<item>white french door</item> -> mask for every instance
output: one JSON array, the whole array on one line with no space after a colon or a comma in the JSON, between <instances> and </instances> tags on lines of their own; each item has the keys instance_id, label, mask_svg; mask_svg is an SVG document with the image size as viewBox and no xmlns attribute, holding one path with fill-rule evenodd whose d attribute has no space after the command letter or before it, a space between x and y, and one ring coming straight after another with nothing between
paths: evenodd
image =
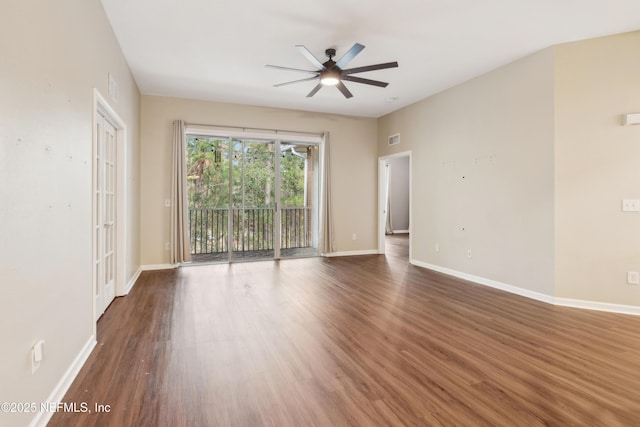
<instances>
[{"instance_id":1,"label":"white french door","mask_svg":"<svg viewBox=\"0 0 640 427\"><path fill-rule=\"evenodd\" d=\"M94 269L96 320L101 316L115 297L116 265L116 202L117 140L115 127L101 114L97 114L94 166L95 170L94 207L94 243L95 265Z\"/></svg>"}]
</instances>

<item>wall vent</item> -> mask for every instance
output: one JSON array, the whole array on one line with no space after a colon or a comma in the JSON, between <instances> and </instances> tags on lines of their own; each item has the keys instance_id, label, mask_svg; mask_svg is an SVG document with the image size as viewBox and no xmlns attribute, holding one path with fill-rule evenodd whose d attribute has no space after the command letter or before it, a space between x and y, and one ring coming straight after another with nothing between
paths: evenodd
<instances>
[{"instance_id":1,"label":"wall vent","mask_svg":"<svg viewBox=\"0 0 640 427\"><path fill-rule=\"evenodd\" d=\"M400 143L400 134L398 133L388 137L388 144L389 146L396 145Z\"/></svg>"}]
</instances>

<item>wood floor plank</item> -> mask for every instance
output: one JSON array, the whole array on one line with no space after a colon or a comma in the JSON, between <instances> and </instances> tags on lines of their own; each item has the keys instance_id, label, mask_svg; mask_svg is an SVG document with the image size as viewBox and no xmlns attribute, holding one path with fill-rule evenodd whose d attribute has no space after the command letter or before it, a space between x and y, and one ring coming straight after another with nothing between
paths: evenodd
<instances>
[{"instance_id":1,"label":"wood floor plank","mask_svg":"<svg viewBox=\"0 0 640 427\"><path fill-rule=\"evenodd\" d=\"M394 235L387 238L387 255L306 259L185 267L174 270L143 272L129 296L116 299L98 324L98 344L65 396L66 402L110 405L110 413L55 413L49 426L466 426L640 426L640 317L557 307L409 265L407 235Z\"/></svg>"}]
</instances>

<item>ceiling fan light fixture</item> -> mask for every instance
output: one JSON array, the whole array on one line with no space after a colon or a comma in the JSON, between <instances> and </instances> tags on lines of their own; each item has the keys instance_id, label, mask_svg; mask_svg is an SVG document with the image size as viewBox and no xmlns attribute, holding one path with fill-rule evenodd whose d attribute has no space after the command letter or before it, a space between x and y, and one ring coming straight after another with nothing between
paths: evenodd
<instances>
[{"instance_id":1,"label":"ceiling fan light fixture","mask_svg":"<svg viewBox=\"0 0 640 427\"><path fill-rule=\"evenodd\" d=\"M327 70L322 73L321 72L320 83L326 86L334 86L338 84L340 80L340 73L339 73L334 70Z\"/></svg>"},{"instance_id":2,"label":"ceiling fan light fixture","mask_svg":"<svg viewBox=\"0 0 640 427\"><path fill-rule=\"evenodd\" d=\"M322 85L333 86L337 85L339 81L337 78L333 77L326 77L321 80Z\"/></svg>"}]
</instances>

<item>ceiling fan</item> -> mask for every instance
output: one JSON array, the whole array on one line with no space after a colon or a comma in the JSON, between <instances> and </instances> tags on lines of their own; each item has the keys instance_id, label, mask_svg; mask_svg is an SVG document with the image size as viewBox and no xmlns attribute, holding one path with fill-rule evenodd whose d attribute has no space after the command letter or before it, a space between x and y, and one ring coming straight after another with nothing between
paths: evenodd
<instances>
[{"instance_id":1,"label":"ceiling fan","mask_svg":"<svg viewBox=\"0 0 640 427\"><path fill-rule=\"evenodd\" d=\"M326 49L325 54L330 59L322 64L304 45L295 45L299 52L315 66L318 70L307 70L271 65L265 65L271 68L302 72L314 75L308 78L273 85L276 87L302 82L319 79L320 81L306 97L311 97L317 93L323 86L336 86L341 93L347 98L351 98L353 95L344 84L343 81L348 81L382 87L386 87L389 83L353 76L353 74L383 69L399 67L397 61L347 69L343 68L366 47L361 44L357 43L336 62L332 59L336 54L336 50L332 48Z\"/></svg>"}]
</instances>

